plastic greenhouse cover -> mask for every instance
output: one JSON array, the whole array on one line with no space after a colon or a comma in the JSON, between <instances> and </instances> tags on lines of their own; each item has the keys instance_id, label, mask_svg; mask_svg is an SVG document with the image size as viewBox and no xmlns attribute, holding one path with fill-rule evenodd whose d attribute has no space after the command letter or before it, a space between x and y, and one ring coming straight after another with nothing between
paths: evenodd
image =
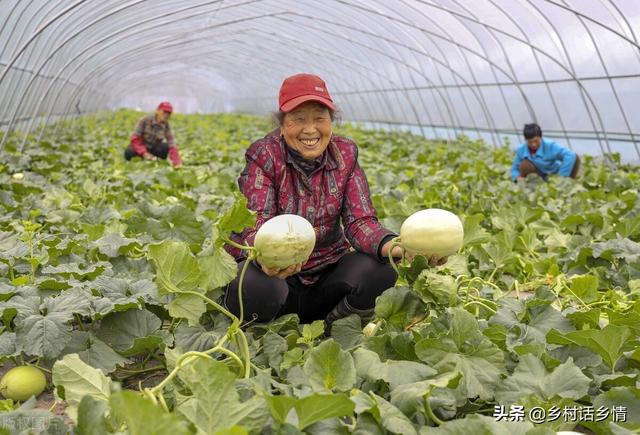
<instances>
[{"instance_id":1,"label":"plastic greenhouse cover","mask_svg":"<svg viewBox=\"0 0 640 435\"><path fill-rule=\"evenodd\" d=\"M275 109L278 88L285 76L306 70L324 77L345 119L379 126L410 129L427 135L446 138L459 133L482 138L497 146L507 137L517 143L523 123L538 121L546 133L582 153L620 152L626 161L640 161L640 116L636 108L640 90L640 3L634 0L439 0L352 0L311 1L241 0L178 1L0 0L0 122L3 129L35 129L37 120L122 107L149 109L160 99L171 99L181 113L232 111L267 114Z\"/></svg>"}]
</instances>

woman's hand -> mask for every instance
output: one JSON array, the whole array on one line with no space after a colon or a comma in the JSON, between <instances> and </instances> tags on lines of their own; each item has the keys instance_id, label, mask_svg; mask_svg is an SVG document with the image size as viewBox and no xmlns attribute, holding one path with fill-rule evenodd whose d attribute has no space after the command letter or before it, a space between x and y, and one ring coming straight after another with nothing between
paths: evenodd
<instances>
[{"instance_id":1,"label":"woman's hand","mask_svg":"<svg viewBox=\"0 0 640 435\"><path fill-rule=\"evenodd\" d=\"M393 258L401 258L404 256L410 263L415 258L416 254L405 251L401 246L394 246L392 253ZM435 254L428 259L428 263L430 267L440 266L446 263L449 257L443 257L439 258ZM381 249L381 253L384 258L388 258L389 250L393 241L391 240L386 242Z\"/></svg>"},{"instance_id":2,"label":"woman's hand","mask_svg":"<svg viewBox=\"0 0 640 435\"><path fill-rule=\"evenodd\" d=\"M283 269L273 268L269 268L260 262L257 258L256 261L260 266L263 272L268 276L272 277L276 277L280 279L285 279L300 272L302 267L303 263L299 263L295 264Z\"/></svg>"}]
</instances>

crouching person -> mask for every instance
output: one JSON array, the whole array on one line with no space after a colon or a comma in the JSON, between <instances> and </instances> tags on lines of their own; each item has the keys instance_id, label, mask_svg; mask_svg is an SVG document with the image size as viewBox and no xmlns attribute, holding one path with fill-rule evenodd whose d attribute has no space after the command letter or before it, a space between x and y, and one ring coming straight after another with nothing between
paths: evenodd
<instances>
[{"instance_id":1,"label":"crouching person","mask_svg":"<svg viewBox=\"0 0 640 435\"><path fill-rule=\"evenodd\" d=\"M266 267L259 258L248 267L243 283L243 305L246 319L254 319L259 322L269 322L284 314L297 313L303 323L324 319L326 335L330 334L331 326L335 320L354 314L360 315L363 325L373 317L376 297L396 283L397 275L386 259L395 234L380 224L371 200L366 176L358 163L358 148L351 140L333 134L332 129L336 108L323 80L312 74L297 74L284 80L279 95L278 129L252 144L246 152L246 165L239 178L239 187L248 200L248 207L257 212L256 226L233 237L236 243L253 245L255 234L263 223L278 214L298 214L312 223L316 234L316 243L308 261L279 270ZM227 288L224 304L232 313L239 314L238 277ZM241 269L245 261L240 250L227 246L228 251L235 256ZM393 247L392 256L399 258L403 253L401 247Z\"/></svg>"},{"instance_id":2,"label":"crouching person","mask_svg":"<svg viewBox=\"0 0 640 435\"><path fill-rule=\"evenodd\" d=\"M132 134L130 143L124 154L126 160L128 161L135 157L140 157L146 160L169 159L174 167L181 167L181 158L171 130L168 121L173 111L172 105L168 102L163 102L158 105L155 113L144 117L139 120L133 134Z\"/></svg>"},{"instance_id":3,"label":"crouching person","mask_svg":"<svg viewBox=\"0 0 640 435\"><path fill-rule=\"evenodd\" d=\"M526 142L518 146L512 165L511 173L511 177L514 182L524 181L529 176L539 176L546 180L549 174L556 174L566 177L576 178L580 165L580 158L575 152L567 148L561 146L555 142L543 138L541 129L539 125L533 123L524 125L523 133Z\"/></svg>"}]
</instances>

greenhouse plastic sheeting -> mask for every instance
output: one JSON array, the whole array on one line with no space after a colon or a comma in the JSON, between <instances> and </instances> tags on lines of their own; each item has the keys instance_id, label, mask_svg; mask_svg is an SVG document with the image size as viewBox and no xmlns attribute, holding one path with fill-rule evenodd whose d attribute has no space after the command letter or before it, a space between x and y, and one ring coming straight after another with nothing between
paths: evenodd
<instances>
[{"instance_id":1,"label":"greenhouse plastic sheeting","mask_svg":"<svg viewBox=\"0 0 640 435\"><path fill-rule=\"evenodd\" d=\"M635 107L640 99L640 2L633 0L566 0L314 1L248 0L184 1L0 0L0 119L3 129L33 131L39 121L128 106L149 111L160 99L171 99L179 113L230 111L269 114L276 108L278 88L286 76L299 72L313 72L324 78L345 119L376 127L410 129L430 137L451 138L460 133L480 137L497 146L508 138L512 145L519 140L523 123L537 121L547 136L556 138L579 152L595 154L617 152L627 161L640 161L640 112Z\"/></svg>"}]
</instances>

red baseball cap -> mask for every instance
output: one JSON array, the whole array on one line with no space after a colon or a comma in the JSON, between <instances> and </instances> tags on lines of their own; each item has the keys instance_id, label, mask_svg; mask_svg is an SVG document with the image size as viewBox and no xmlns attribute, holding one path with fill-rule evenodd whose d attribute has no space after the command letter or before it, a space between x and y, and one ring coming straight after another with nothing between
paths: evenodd
<instances>
[{"instance_id":1,"label":"red baseball cap","mask_svg":"<svg viewBox=\"0 0 640 435\"><path fill-rule=\"evenodd\" d=\"M316 101L326 106L332 110L337 110L327 89L326 83L318 76L311 74L302 73L287 77L283 82L279 94L279 106L281 111L285 112L289 112L301 104L308 101Z\"/></svg>"},{"instance_id":2,"label":"red baseball cap","mask_svg":"<svg viewBox=\"0 0 640 435\"><path fill-rule=\"evenodd\" d=\"M165 111L169 113L171 113L173 112L173 108L170 102L168 102L164 101L166 102L162 102L158 105L157 109Z\"/></svg>"}]
</instances>

